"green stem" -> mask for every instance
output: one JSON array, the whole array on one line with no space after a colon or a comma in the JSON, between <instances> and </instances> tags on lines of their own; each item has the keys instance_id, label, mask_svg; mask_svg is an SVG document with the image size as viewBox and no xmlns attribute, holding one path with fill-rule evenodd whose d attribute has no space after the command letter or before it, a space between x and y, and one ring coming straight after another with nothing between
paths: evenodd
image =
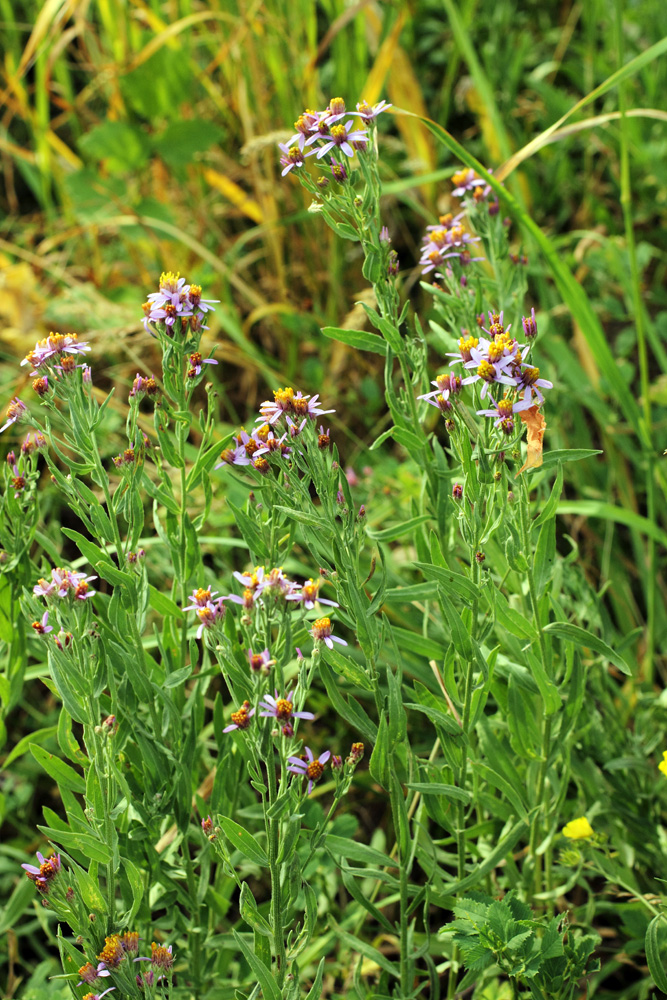
<instances>
[{"instance_id":1,"label":"green stem","mask_svg":"<svg viewBox=\"0 0 667 1000\"><path fill-rule=\"evenodd\" d=\"M543 702L543 712L540 760L536 792L536 802L540 808L536 812L531 824L529 847L534 866L534 891L536 895L542 892L542 870L541 857L536 853L540 836L542 815L546 816L548 807L548 790L546 782L546 776L551 738L552 718L547 714ZM524 553L526 560L530 602L535 626L537 630L542 663L545 674L549 677L550 661L540 618L539 603L535 582L533 567L533 555L530 548L529 518L529 500L527 488L523 479L521 481L520 510Z\"/></svg>"},{"instance_id":2,"label":"green stem","mask_svg":"<svg viewBox=\"0 0 667 1000\"><path fill-rule=\"evenodd\" d=\"M201 989L201 910L198 900L194 872L194 864L190 854L190 848L187 839L184 844L183 856L185 863L187 883L191 906L190 918L192 922L191 939L193 943L192 954L193 994L195 1000L199 996Z\"/></svg>"},{"instance_id":3,"label":"green stem","mask_svg":"<svg viewBox=\"0 0 667 1000\"><path fill-rule=\"evenodd\" d=\"M271 908L274 948L277 970L277 979L278 987L282 988L285 978L287 961L284 937L283 923L282 890L280 879L280 867L277 862L279 847L279 819L271 818L268 821L268 849L271 884ZM274 803L277 797L277 783L274 744L270 743L268 751L267 767L270 805Z\"/></svg>"}]
</instances>

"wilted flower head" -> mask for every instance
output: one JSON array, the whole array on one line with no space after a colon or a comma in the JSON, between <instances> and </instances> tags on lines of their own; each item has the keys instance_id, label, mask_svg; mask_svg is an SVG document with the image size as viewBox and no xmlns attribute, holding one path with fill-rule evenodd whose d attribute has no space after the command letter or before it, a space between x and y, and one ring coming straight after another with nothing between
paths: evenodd
<instances>
[{"instance_id":1,"label":"wilted flower head","mask_svg":"<svg viewBox=\"0 0 667 1000\"><path fill-rule=\"evenodd\" d=\"M173 964L172 946L165 947L154 942L151 945L151 963L154 969L161 969L168 973L171 969Z\"/></svg>"},{"instance_id":2,"label":"wilted flower head","mask_svg":"<svg viewBox=\"0 0 667 1000\"><path fill-rule=\"evenodd\" d=\"M356 742L351 745L350 753L345 762L351 767L355 767L363 758L365 750L365 745L361 742Z\"/></svg>"},{"instance_id":3,"label":"wilted flower head","mask_svg":"<svg viewBox=\"0 0 667 1000\"><path fill-rule=\"evenodd\" d=\"M14 423L19 422L25 418L27 414L27 406L17 397L13 397L6 411L6 421L0 429L1 432Z\"/></svg>"},{"instance_id":4,"label":"wilted flower head","mask_svg":"<svg viewBox=\"0 0 667 1000\"><path fill-rule=\"evenodd\" d=\"M125 951L123 948L121 938L118 934L105 937L105 945L98 957L99 961L103 963L107 968L114 969L118 967L125 957Z\"/></svg>"},{"instance_id":5,"label":"wilted flower head","mask_svg":"<svg viewBox=\"0 0 667 1000\"><path fill-rule=\"evenodd\" d=\"M251 718L255 713L255 709L250 707L250 701L244 701L240 709L231 714L232 723L221 730L225 733L238 729L244 730L249 727Z\"/></svg>"},{"instance_id":6,"label":"wilted flower head","mask_svg":"<svg viewBox=\"0 0 667 1000\"><path fill-rule=\"evenodd\" d=\"M35 854L39 862L39 867L31 864L22 864L21 866L25 871L28 878L35 883L37 888L43 892L47 892L50 884L54 880L61 870L61 861L60 854L53 855L46 860L40 851Z\"/></svg>"},{"instance_id":7,"label":"wilted flower head","mask_svg":"<svg viewBox=\"0 0 667 1000\"><path fill-rule=\"evenodd\" d=\"M106 969L105 963L101 962L96 966L92 965L90 962L86 962L83 966L79 968L78 973L82 979L75 985L80 986L84 982L90 985L94 984L98 979L110 976L110 972Z\"/></svg>"}]
</instances>

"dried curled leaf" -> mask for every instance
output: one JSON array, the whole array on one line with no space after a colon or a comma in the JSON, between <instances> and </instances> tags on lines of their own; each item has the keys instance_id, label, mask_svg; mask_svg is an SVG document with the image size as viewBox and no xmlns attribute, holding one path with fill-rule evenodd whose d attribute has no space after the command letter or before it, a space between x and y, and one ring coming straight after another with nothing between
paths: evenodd
<instances>
[{"instance_id":1,"label":"dried curled leaf","mask_svg":"<svg viewBox=\"0 0 667 1000\"><path fill-rule=\"evenodd\" d=\"M519 474L530 468L536 468L542 465L543 457L543 439L546 427L546 422L538 406L534 405L520 413L521 419L527 426L527 457L526 461L519 471Z\"/></svg>"}]
</instances>

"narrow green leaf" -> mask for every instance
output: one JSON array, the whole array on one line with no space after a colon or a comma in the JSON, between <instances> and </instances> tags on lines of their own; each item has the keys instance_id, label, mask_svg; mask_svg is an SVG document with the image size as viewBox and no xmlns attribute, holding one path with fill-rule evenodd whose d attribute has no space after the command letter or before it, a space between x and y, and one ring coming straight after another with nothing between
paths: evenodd
<instances>
[{"instance_id":1,"label":"narrow green leaf","mask_svg":"<svg viewBox=\"0 0 667 1000\"><path fill-rule=\"evenodd\" d=\"M476 598L478 598L480 593L479 589L472 580L462 574L443 566L420 562L412 564L421 571L426 578L435 581L452 597L457 597L470 603ZM434 592L433 597L437 596Z\"/></svg>"},{"instance_id":2,"label":"narrow green leaf","mask_svg":"<svg viewBox=\"0 0 667 1000\"><path fill-rule=\"evenodd\" d=\"M445 886L447 894L451 896L459 894L477 884L484 876L495 868L514 848L526 829L526 821L522 819L514 825L496 847L473 872L461 880Z\"/></svg>"},{"instance_id":3,"label":"narrow green leaf","mask_svg":"<svg viewBox=\"0 0 667 1000\"><path fill-rule=\"evenodd\" d=\"M366 529L368 536L375 541L384 542L392 541L405 536L413 532L415 528L431 519L430 515L422 514L404 521L397 525L381 530Z\"/></svg>"},{"instance_id":4,"label":"narrow green leaf","mask_svg":"<svg viewBox=\"0 0 667 1000\"><path fill-rule=\"evenodd\" d=\"M77 850L90 860L106 864L112 860L112 850L105 844L92 835L75 832L69 833L46 826L38 825L38 829L51 840L61 845L66 851Z\"/></svg>"},{"instance_id":5,"label":"narrow green leaf","mask_svg":"<svg viewBox=\"0 0 667 1000\"><path fill-rule=\"evenodd\" d=\"M383 714L381 717L376 740L369 763L369 772L374 780L385 789L389 789L389 760L388 727L386 718Z\"/></svg>"},{"instance_id":6,"label":"narrow green leaf","mask_svg":"<svg viewBox=\"0 0 667 1000\"><path fill-rule=\"evenodd\" d=\"M233 846L247 858L258 865L265 867L269 867L269 860L264 850L252 835L241 826L229 818L220 817L219 823L223 831Z\"/></svg>"},{"instance_id":7,"label":"narrow green leaf","mask_svg":"<svg viewBox=\"0 0 667 1000\"><path fill-rule=\"evenodd\" d=\"M34 758L55 781L58 785L80 794L84 794L86 790L86 784L84 778L69 765L54 755L49 753L37 744L31 743L30 750Z\"/></svg>"},{"instance_id":8,"label":"narrow green leaf","mask_svg":"<svg viewBox=\"0 0 667 1000\"><path fill-rule=\"evenodd\" d=\"M472 800L471 792L453 785L435 782L431 783L423 782L413 782L406 785L408 789L419 792L423 795L436 795L459 800L468 803Z\"/></svg>"},{"instance_id":9,"label":"narrow green leaf","mask_svg":"<svg viewBox=\"0 0 667 1000\"><path fill-rule=\"evenodd\" d=\"M632 671L625 660L601 639L583 628L570 623L553 622L544 627L544 631L548 632L560 638L573 642L579 647L592 649L611 662L625 675L632 676Z\"/></svg>"},{"instance_id":10,"label":"narrow green leaf","mask_svg":"<svg viewBox=\"0 0 667 1000\"><path fill-rule=\"evenodd\" d=\"M528 471L538 471L538 469L547 467L560 463L570 462L583 460L604 453L599 449L554 449L556 450L544 452L542 465L537 469Z\"/></svg>"},{"instance_id":11,"label":"narrow green leaf","mask_svg":"<svg viewBox=\"0 0 667 1000\"><path fill-rule=\"evenodd\" d=\"M400 978L400 973L398 967L387 959L384 955L371 945L362 939L352 935L347 932L341 927L330 917L329 922L335 929L336 935L341 939L355 952L362 955L396 978Z\"/></svg>"},{"instance_id":12,"label":"narrow green leaf","mask_svg":"<svg viewBox=\"0 0 667 1000\"><path fill-rule=\"evenodd\" d=\"M396 861L386 854L368 845L347 838L331 835L327 835L324 846L336 857L344 857L357 862L388 867L396 867Z\"/></svg>"},{"instance_id":13,"label":"narrow green leaf","mask_svg":"<svg viewBox=\"0 0 667 1000\"><path fill-rule=\"evenodd\" d=\"M540 515L533 523L533 527L537 527L556 516L557 509L561 494L563 485L563 470L562 463L559 462L557 468L557 475L551 492L549 498Z\"/></svg>"},{"instance_id":14,"label":"narrow green leaf","mask_svg":"<svg viewBox=\"0 0 667 1000\"><path fill-rule=\"evenodd\" d=\"M306 997L306 1000L320 1000L322 991L323 974L325 959L323 956L319 963L314 982Z\"/></svg>"},{"instance_id":15,"label":"narrow green leaf","mask_svg":"<svg viewBox=\"0 0 667 1000\"><path fill-rule=\"evenodd\" d=\"M149 585L150 599L150 606L157 612L165 617L170 616L180 619L184 617L182 610L172 599L162 592L157 590L153 585Z\"/></svg>"},{"instance_id":16,"label":"narrow green leaf","mask_svg":"<svg viewBox=\"0 0 667 1000\"><path fill-rule=\"evenodd\" d=\"M370 351L378 354L385 355L387 348L385 341L379 335L364 331L351 330L333 327L324 327L321 332L327 337L338 341L342 343L360 350Z\"/></svg>"},{"instance_id":17,"label":"narrow green leaf","mask_svg":"<svg viewBox=\"0 0 667 1000\"><path fill-rule=\"evenodd\" d=\"M278 987L269 968L260 960L248 946L246 942L236 930L232 927L232 933L237 944L244 956L262 989L264 1000L281 1000L281 992Z\"/></svg>"}]
</instances>

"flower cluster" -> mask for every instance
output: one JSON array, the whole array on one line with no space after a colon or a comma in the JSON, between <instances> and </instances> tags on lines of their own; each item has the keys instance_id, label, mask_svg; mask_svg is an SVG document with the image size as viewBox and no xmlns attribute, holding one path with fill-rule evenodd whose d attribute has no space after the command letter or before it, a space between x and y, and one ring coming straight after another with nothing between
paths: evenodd
<instances>
[{"instance_id":1,"label":"flower cluster","mask_svg":"<svg viewBox=\"0 0 667 1000\"><path fill-rule=\"evenodd\" d=\"M499 313L488 312L488 326L483 326L484 316L480 317L481 330L489 337L473 336L464 328L456 352L449 352L447 356L453 358L449 365L461 364L472 374L462 377L442 373L431 383L435 389L418 397L427 401L445 413L452 411L454 399L464 385L481 383L480 399L488 397L491 407L476 411L480 415L490 417L504 434L511 435L514 430L514 414L544 402L543 389L553 388L553 383L540 377L539 369L523 359L525 346L520 345L511 332L511 324L504 326L503 311ZM530 332L530 340L536 335L537 327L533 308L530 317L521 318L524 331ZM513 391L511 396L506 395L498 401L489 393L493 384Z\"/></svg>"},{"instance_id":2,"label":"flower cluster","mask_svg":"<svg viewBox=\"0 0 667 1000\"><path fill-rule=\"evenodd\" d=\"M422 268L423 275L443 265L447 259L458 258L467 264L484 259L483 257L470 257L469 246L479 241L479 237L472 236L461 222L462 213L454 217L450 214L440 216L438 224L429 226L423 239L423 244L419 263Z\"/></svg>"},{"instance_id":3,"label":"flower cluster","mask_svg":"<svg viewBox=\"0 0 667 1000\"><path fill-rule=\"evenodd\" d=\"M374 121L380 113L392 107L383 100L372 107L365 101L358 102L355 112L348 111L343 98L337 97L332 99L323 111L305 110L294 123L295 133L286 143L280 143L282 175L302 166L306 158L316 154L319 161L330 153L329 165L334 178L341 181L346 179L347 175L342 162L334 158L343 156L352 158L356 152L365 152L368 146L369 136L368 129L355 127L355 115L364 126Z\"/></svg>"},{"instance_id":4,"label":"flower cluster","mask_svg":"<svg viewBox=\"0 0 667 1000\"><path fill-rule=\"evenodd\" d=\"M50 333L48 337L40 340L21 362L21 366L28 365L32 369L30 373L31 377L42 374L46 371L53 374L54 370L60 370L69 374L77 367L85 368L85 365L77 365L72 356L85 354L91 350L87 342L79 342L76 334L62 334ZM67 364L68 356L71 362Z\"/></svg>"},{"instance_id":5,"label":"flower cluster","mask_svg":"<svg viewBox=\"0 0 667 1000\"><path fill-rule=\"evenodd\" d=\"M195 334L207 328L203 321L207 313L213 310L213 305L219 300L203 300L201 286L187 283L178 273L164 272L160 275L159 290L150 294L143 306L144 315L143 324L146 330L150 329L149 324L156 324L171 335L177 332L186 333L188 329Z\"/></svg>"},{"instance_id":6,"label":"flower cluster","mask_svg":"<svg viewBox=\"0 0 667 1000\"><path fill-rule=\"evenodd\" d=\"M216 469L226 465L251 466L262 474L269 472L270 466L266 456L273 455L284 458L291 454L293 441L302 434L309 420L316 421L318 417L336 411L322 409L319 400L319 394L307 395L290 387L274 390L273 399L262 402L259 415L255 420L258 425L249 435L244 428L233 438L232 444L222 451ZM320 425L317 441L318 449L323 450L329 446L329 432ZM284 419L282 427L277 426Z\"/></svg>"},{"instance_id":7,"label":"flower cluster","mask_svg":"<svg viewBox=\"0 0 667 1000\"><path fill-rule=\"evenodd\" d=\"M85 601L94 595L96 591L90 589L88 585L90 581L97 579L97 576L90 576L56 566L51 572L51 580L40 578L33 588L33 594L47 598L57 597L61 599L70 597L77 601Z\"/></svg>"}]
</instances>

